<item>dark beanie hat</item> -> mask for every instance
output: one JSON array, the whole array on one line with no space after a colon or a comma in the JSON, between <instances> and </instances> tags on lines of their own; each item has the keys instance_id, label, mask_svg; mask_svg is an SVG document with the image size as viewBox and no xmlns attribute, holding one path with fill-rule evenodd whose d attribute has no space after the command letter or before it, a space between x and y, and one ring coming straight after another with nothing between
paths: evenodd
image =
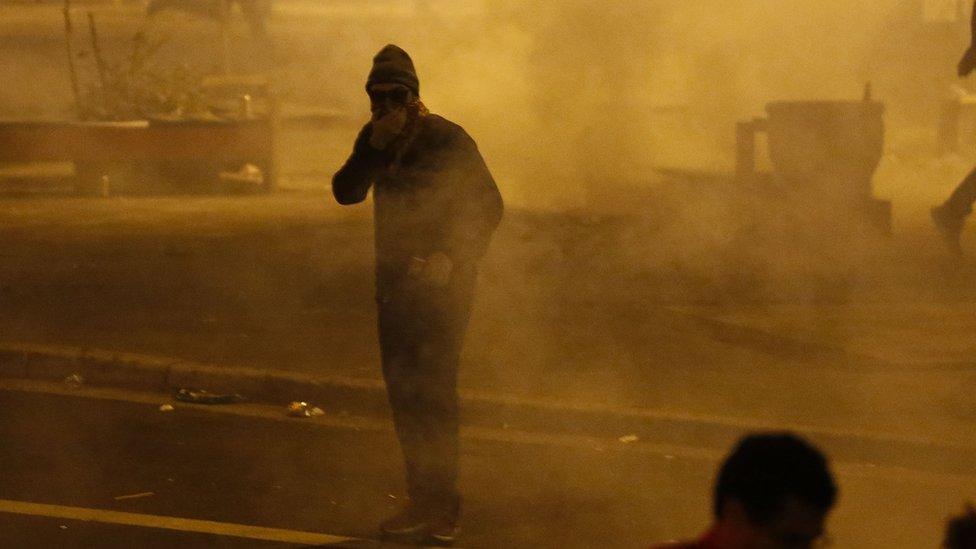
<instances>
[{"instance_id":1,"label":"dark beanie hat","mask_svg":"<svg viewBox=\"0 0 976 549\"><path fill-rule=\"evenodd\" d=\"M404 85L413 91L415 95L419 96L419 83L412 60L406 51L395 45L389 44L379 51L373 59L373 66L369 74L366 85L367 89L374 84L386 84L390 83Z\"/></svg>"}]
</instances>

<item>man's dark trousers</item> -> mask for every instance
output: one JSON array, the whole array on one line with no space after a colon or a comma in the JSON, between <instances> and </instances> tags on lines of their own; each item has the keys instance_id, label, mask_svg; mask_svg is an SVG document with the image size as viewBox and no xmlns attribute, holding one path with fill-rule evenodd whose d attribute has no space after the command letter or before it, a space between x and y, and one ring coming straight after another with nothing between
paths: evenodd
<instances>
[{"instance_id":1,"label":"man's dark trousers","mask_svg":"<svg viewBox=\"0 0 976 549\"><path fill-rule=\"evenodd\" d=\"M460 355L471 309L476 273L472 269L453 273L451 281L444 287L435 287L424 281L405 275L393 285L393 290L378 298L379 333L383 372L397 432L405 459L408 490L411 500L424 509L452 514L456 512L460 501L457 487L459 414L456 388Z\"/></svg>"}]
</instances>

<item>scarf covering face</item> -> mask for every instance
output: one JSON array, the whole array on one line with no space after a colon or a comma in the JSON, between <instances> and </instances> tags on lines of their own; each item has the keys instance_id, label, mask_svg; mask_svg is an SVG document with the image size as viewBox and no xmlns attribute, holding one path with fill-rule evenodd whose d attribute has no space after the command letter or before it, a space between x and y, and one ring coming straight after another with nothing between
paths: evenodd
<instances>
[{"instance_id":1,"label":"scarf covering face","mask_svg":"<svg viewBox=\"0 0 976 549\"><path fill-rule=\"evenodd\" d=\"M411 124L418 119L429 115L429 110L418 97L406 105L408 113L408 119Z\"/></svg>"},{"instance_id":2,"label":"scarf covering face","mask_svg":"<svg viewBox=\"0 0 976 549\"><path fill-rule=\"evenodd\" d=\"M404 153L415 139L419 132L420 126L419 121L430 114L429 110L418 97L404 107L407 109L407 122L404 129L391 145L394 152L394 160L390 166L390 172L395 171L399 168Z\"/></svg>"}]
</instances>

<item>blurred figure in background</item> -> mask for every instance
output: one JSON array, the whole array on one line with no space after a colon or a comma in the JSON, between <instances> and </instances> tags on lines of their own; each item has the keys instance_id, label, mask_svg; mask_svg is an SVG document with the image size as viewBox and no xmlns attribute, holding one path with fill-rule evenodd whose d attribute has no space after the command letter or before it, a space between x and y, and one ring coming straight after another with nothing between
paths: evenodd
<instances>
[{"instance_id":1,"label":"blurred figure in background","mask_svg":"<svg viewBox=\"0 0 976 549\"><path fill-rule=\"evenodd\" d=\"M332 191L339 204L362 203L373 188L376 259L376 277L381 360L395 425L405 459L409 504L396 516L380 525L383 538L399 542L451 544L458 534L460 499L457 483L458 465L458 408L457 379L460 355L471 309L478 264L503 213L502 198L474 141L460 126L427 111L419 96L419 82L410 56L398 46L388 45L375 56L366 87L373 117L356 138L352 155L334 177Z\"/></svg>"},{"instance_id":2,"label":"blurred figure in background","mask_svg":"<svg viewBox=\"0 0 976 549\"><path fill-rule=\"evenodd\" d=\"M270 16L272 8L272 0L235 0L238 4L246 21L253 35L258 38L263 38L267 32L267 22ZM229 13L229 5L227 10Z\"/></svg>"},{"instance_id":3,"label":"blurred figure in background","mask_svg":"<svg viewBox=\"0 0 976 549\"><path fill-rule=\"evenodd\" d=\"M976 508L972 504L968 504L964 513L950 520L947 526L945 537L942 547L945 549L976 549Z\"/></svg>"},{"instance_id":4,"label":"blurred figure in background","mask_svg":"<svg viewBox=\"0 0 976 549\"><path fill-rule=\"evenodd\" d=\"M213 19L225 24L229 24L229 19L234 3L239 6L252 34L258 38L265 37L267 22L270 15L272 6L272 0L150 0L147 10L148 15L152 15L161 11L171 9L186 12Z\"/></svg>"},{"instance_id":5,"label":"blurred figure in background","mask_svg":"<svg viewBox=\"0 0 976 549\"><path fill-rule=\"evenodd\" d=\"M976 197L976 168L965 177L965 178L945 202L931 210L933 221L943 238L950 251L954 254L961 255L962 251L960 239L966 218L971 214ZM971 43L958 65L958 76L963 77L970 75L976 68L976 9L973 10L971 22Z\"/></svg>"},{"instance_id":6,"label":"blurred figure in background","mask_svg":"<svg viewBox=\"0 0 976 549\"><path fill-rule=\"evenodd\" d=\"M825 521L836 501L837 488L825 456L811 444L791 433L766 433L747 436L739 442L720 468L714 490L713 511L715 519L711 528L696 541L661 545L655 549L804 549L814 547L825 541Z\"/></svg>"}]
</instances>

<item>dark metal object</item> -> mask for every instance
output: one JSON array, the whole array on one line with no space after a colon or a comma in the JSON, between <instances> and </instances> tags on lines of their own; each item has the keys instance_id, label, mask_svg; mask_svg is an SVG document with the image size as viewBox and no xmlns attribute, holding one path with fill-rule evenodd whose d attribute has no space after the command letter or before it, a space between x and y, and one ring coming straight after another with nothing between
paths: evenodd
<instances>
[{"instance_id":1,"label":"dark metal object","mask_svg":"<svg viewBox=\"0 0 976 549\"><path fill-rule=\"evenodd\" d=\"M77 182L80 188L98 189L103 175L119 167L174 166L206 168L196 177L216 181L222 166L235 167L250 163L258 167L263 175L262 190L267 192L275 187L274 144L274 124L270 117L225 121L163 120L106 123L36 122L0 122L0 161L25 162L50 161L73 161L76 166Z\"/></svg>"},{"instance_id":2,"label":"dark metal object","mask_svg":"<svg viewBox=\"0 0 976 549\"><path fill-rule=\"evenodd\" d=\"M883 104L871 101L778 102L767 105L768 120L766 130L769 137L770 158L777 173L792 185L807 186L833 195L863 198L871 196L873 175L882 158L884 141Z\"/></svg>"},{"instance_id":3,"label":"dark metal object","mask_svg":"<svg viewBox=\"0 0 976 549\"><path fill-rule=\"evenodd\" d=\"M867 99L860 101L812 101L774 102L767 105L767 118L741 123L737 125L737 178L741 181L753 181L762 177L755 165L757 133L765 133L768 138L769 156L774 169L773 176L787 196L797 201L819 204L824 211L849 212L886 232L890 232L891 209L889 202L875 199L872 194L872 178L882 158L885 132L883 119L884 107L882 103Z\"/></svg>"}]
</instances>

